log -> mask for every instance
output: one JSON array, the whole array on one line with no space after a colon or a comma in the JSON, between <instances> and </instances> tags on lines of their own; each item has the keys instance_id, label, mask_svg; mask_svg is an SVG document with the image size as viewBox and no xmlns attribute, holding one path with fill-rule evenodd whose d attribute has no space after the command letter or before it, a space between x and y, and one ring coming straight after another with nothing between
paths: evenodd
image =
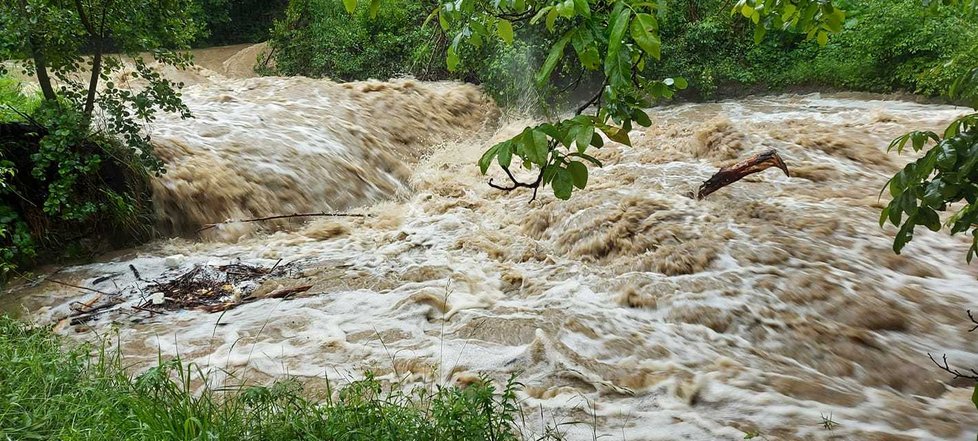
<instances>
[{"instance_id":1,"label":"log","mask_svg":"<svg viewBox=\"0 0 978 441\"><path fill-rule=\"evenodd\" d=\"M697 199L701 199L718 190L734 183L749 175L758 173L772 167L776 167L782 170L786 176L791 176L788 168L776 150L769 150L746 159L731 166L721 168L719 171L701 185L699 188Z\"/></svg>"}]
</instances>

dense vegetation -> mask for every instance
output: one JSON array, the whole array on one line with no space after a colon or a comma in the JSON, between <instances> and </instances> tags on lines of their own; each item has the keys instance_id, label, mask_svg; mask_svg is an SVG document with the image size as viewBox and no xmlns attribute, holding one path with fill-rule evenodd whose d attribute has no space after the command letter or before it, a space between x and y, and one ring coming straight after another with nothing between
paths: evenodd
<instances>
[{"instance_id":1,"label":"dense vegetation","mask_svg":"<svg viewBox=\"0 0 978 441\"><path fill-rule=\"evenodd\" d=\"M275 20L280 18L288 2L287 0L195 0L193 11L194 20L204 24L203 31L198 34L194 44L199 47L245 43L256 43L264 41L269 38L271 27Z\"/></svg>"},{"instance_id":2,"label":"dense vegetation","mask_svg":"<svg viewBox=\"0 0 978 441\"><path fill-rule=\"evenodd\" d=\"M82 2L1 0L0 5L0 59L24 60L16 69L36 78L41 97L25 96L8 80L4 80L4 120L0 122L0 152L3 172L0 176L0 279L18 265L31 264L38 255L51 258L66 257L99 247L103 238L124 240L144 236L149 225L148 175L164 170L141 126L154 120L156 112L175 112L189 118L189 111L179 98L178 85L161 75L151 62L183 68L191 62L188 56L170 49L189 46L203 28L191 15L194 3L189 0L139 0L116 2L109 0ZM115 84L124 77L128 88ZM134 61L124 64L123 55Z\"/></svg>"},{"instance_id":3,"label":"dense vegetation","mask_svg":"<svg viewBox=\"0 0 978 441\"><path fill-rule=\"evenodd\" d=\"M820 49L817 43L792 32L773 30L758 44L753 41L754 29L743 16L731 16L728 2L720 0L676 0L655 11L661 42L661 60L648 66L650 74L661 78L682 77L689 82L689 91L683 94L693 99L710 99L752 92L783 90L793 88L832 88L878 92L902 91L937 97L961 71L960 64L946 68L944 64L958 56L975 59L978 55L968 43L978 40L978 31L966 18L945 9L930 14L917 0L843 0L834 3L847 12L841 31ZM527 80L541 67L558 36L541 29L514 25L514 45L501 44L497 39L484 39L485 48L462 48L455 74L444 68L448 47L433 18L426 29L420 28L438 2L382 2L376 19L369 20L369 5L362 1L352 20L338 0L292 0L287 18L277 23L272 36L282 73L345 79L386 78L404 73L427 79L463 78L485 84L488 91L508 104L529 89ZM512 91L514 83L522 86L519 94Z\"/></svg>"},{"instance_id":4,"label":"dense vegetation","mask_svg":"<svg viewBox=\"0 0 978 441\"><path fill-rule=\"evenodd\" d=\"M511 379L500 391L487 379L464 388L432 385L404 392L396 385L386 385L368 373L364 380L354 381L335 394L327 389L321 397L305 392L297 380L283 380L269 386L239 386L217 390L208 386L205 374L193 365L182 364L179 359L167 360L135 377L126 372L120 359L100 350L93 360L90 346L62 349L62 341L45 329L35 329L0 314L0 439L117 440L284 440L303 439L383 441L444 440L503 441L521 439L517 425L520 415L515 392L520 385Z\"/></svg>"}]
</instances>

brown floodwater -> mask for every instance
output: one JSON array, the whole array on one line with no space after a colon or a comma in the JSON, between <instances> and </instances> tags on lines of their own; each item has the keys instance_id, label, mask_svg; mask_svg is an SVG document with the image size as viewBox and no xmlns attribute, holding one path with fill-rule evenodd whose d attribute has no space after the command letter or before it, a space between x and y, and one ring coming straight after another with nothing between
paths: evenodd
<instances>
[{"instance_id":1,"label":"brown floodwater","mask_svg":"<svg viewBox=\"0 0 978 441\"><path fill-rule=\"evenodd\" d=\"M854 94L769 96L706 104L682 104L651 109L653 126L632 132L633 147L609 143L595 154L605 165L593 171L588 188L564 203L546 194L530 204L528 192L503 193L489 188L475 163L482 151L534 121L506 119L474 85L403 80L341 84L305 78L232 78L202 68L178 74L190 84L183 95L197 119L161 118L148 129L169 171L153 183L162 229L179 236L210 222L310 211L351 211L371 217L221 225L200 237L163 240L57 272L54 279L119 295L120 305L89 324L57 328L74 339L117 338L126 357L142 366L175 354L211 369L218 383L228 370L258 381L289 375L313 381L355 379L368 369L390 381L466 384L483 372L500 381L517 371L526 387L519 395L532 415L542 408L551 422L598 420L597 434L628 440L737 440L756 429L772 440L974 440L976 416L969 384L952 381L928 361L927 353L944 354L959 367L978 366L978 340L968 333L966 310L978 301L978 267L965 265L966 239L920 231L901 257L890 250L894 229L878 226L881 186L909 159L884 152L890 139L911 129L938 129L965 110ZM310 284L313 288L293 300L261 300L218 314L187 310L152 316L130 308L145 300L146 283L135 279L130 264L147 280L172 277L200 265L236 263L289 265L286 274L243 289L264 291ZM45 324L69 314L71 303L91 300L95 294L48 282L13 285L0 304ZM699 202L689 195L720 166L768 148L777 148L794 174L789 179L775 170L750 177ZM569 439L593 439L590 426L571 425ZM828 430L822 423L829 414L838 426Z\"/></svg>"}]
</instances>

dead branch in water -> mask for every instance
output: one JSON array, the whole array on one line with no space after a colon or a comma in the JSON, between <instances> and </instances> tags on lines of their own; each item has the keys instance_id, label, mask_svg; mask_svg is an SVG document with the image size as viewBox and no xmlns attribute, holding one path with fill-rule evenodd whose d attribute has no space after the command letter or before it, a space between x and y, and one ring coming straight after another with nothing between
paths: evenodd
<instances>
[{"instance_id":1,"label":"dead branch in water","mask_svg":"<svg viewBox=\"0 0 978 441\"><path fill-rule=\"evenodd\" d=\"M702 199L710 194L739 180L751 174L757 173L772 167L776 167L782 170L786 176L790 177L790 173L786 165L775 149L755 155L731 166L721 168L719 171L701 185L698 192L698 199Z\"/></svg>"},{"instance_id":2,"label":"dead branch in water","mask_svg":"<svg viewBox=\"0 0 978 441\"><path fill-rule=\"evenodd\" d=\"M95 293L102 295L111 296L118 295L109 293L95 289L72 284L64 282L58 280L45 277L46 278L39 279L40 283L46 281L64 286L78 289Z\"/></svg>"},{"instance_id":3,"label":"dead branch in water","mask_svg":"<svg viewBox=\"0 0 978 441\"><path fill-rule=\"evenodd\" d=\"M285 215L280 215L258 218L239 220L231 220L210 224L206 224L195 232L198 234L221 225L236 223L250 223L276 220L294 218L317 217L354 217L361 218L372 217L368 214L334 213L328 213L322 212L320 213L309 213Z\"/></svg>"}]
</instances>

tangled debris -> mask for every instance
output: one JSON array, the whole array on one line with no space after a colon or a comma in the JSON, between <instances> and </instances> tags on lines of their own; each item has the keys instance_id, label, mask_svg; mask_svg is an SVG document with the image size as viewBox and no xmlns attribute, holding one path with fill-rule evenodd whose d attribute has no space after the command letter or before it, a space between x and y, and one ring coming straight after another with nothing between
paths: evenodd
<instances>
[{"instance_id":1,"label":"tangled debris","mask_svg":"<svg viewBox=\"0 0 978 441\"><path fill-rule=\"evenodd\" d=\"M238 263L220 266L206 265L198 265L177 277L151 283L147 287L148 298L134 309L156 313L161 313L168 310L195 309L211 312L221 312L255 300L249 295L258 288L262 282L270 277L284 274L288 269L277 264L269 268ZM273 292L261 298L284 298L309 290L312 286L301 286Z\"/></svg>"}]
</instances>

